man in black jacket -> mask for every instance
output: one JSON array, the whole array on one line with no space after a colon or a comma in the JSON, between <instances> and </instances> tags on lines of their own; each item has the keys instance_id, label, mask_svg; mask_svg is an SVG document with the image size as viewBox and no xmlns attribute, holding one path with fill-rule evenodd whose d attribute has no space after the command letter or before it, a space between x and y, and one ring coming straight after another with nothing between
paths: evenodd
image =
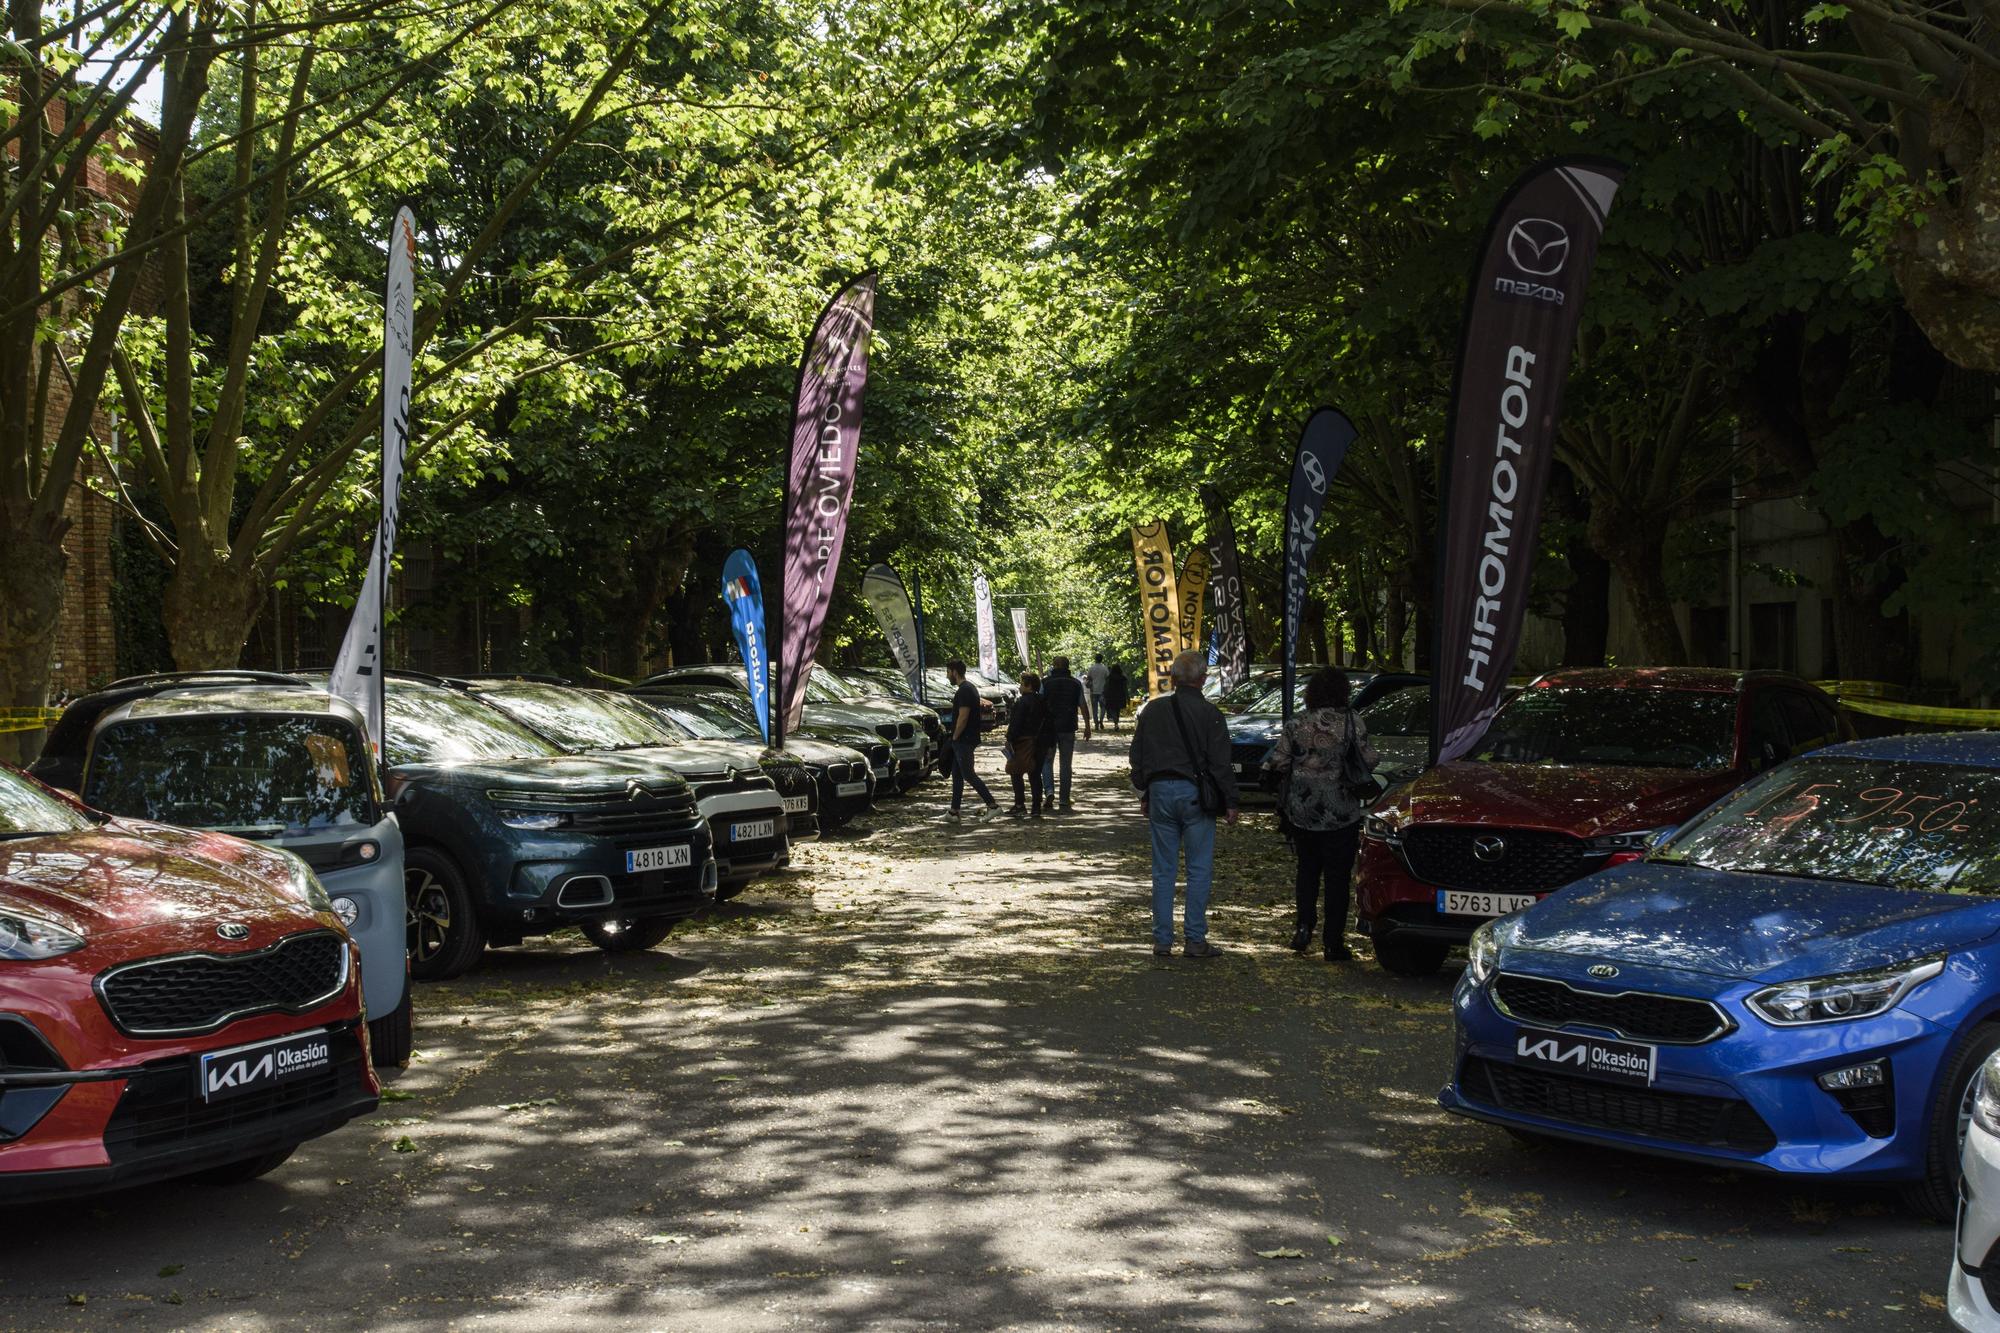
<instances>
[{"instance_id":1,"label":"man in black jacket","mask_svg":"<svg viewBox=\"0 0 2000 1333\"><path fill-rule=\"evenodd\" d=\"M1048 709L1052 740L1043 759L1043 789L1052 805L1056 798L1056 758L1060 756L1060 810L1066 813L1072 810L1072 764L1079 723L1086 741L1091 736L1091 721L1082 684L1072 673L1066 656L1057 656L1041 688Z\"/></svg>"},{"instance_id":2,"label":"man in black jacket","mask_svg":"<svg viewBox=\"0 0 2000 1333\"><path fill-rule=\"evenodd\" d=\"M1172 953L1175 886L1183 850L1188 874L1182 951L1189 958L1213 957L1222 952L1206 939L1206 912L1212 886L1216 812L1202 808L1199 781L1210 783L1230 824L1238 819L1238 792L1230 758L1230 737L1220 712L1200 692L1207 671L1204 654L1183 651L1171 662L1172 693L1151 700L1137 715L1130 753L1132 780L1149 821L1152 849L1154 955L1164 958Z\"/></svg>"}]
</instances>

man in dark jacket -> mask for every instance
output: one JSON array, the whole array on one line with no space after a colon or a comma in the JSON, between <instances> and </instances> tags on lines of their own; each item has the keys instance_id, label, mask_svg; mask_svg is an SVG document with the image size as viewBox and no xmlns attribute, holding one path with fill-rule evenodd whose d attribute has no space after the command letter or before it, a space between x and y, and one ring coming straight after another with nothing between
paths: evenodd
<instances>
[{"instance_id":1,"label":"man in dark jacket","mask_svg":"<svg viewBox=\"0 0 2000 1333\"><path fill-rule=\"evenodd\" d=\"M952 658L946 665L947 678L954 688L951 720L947 727L947 741L953 756L951 799L948 815L952 818L960 817L963 786L969 783L988 811L998 808L997 803L973 767L980 733L981 697L967 679L965 662Z\"/></svg>"},{"instance_id":2,"label":"man in dark jacket","mask_svg":"<svg viewBox=\"0 0 2000 1333\"><path fill-rule=\"evenodd\" d=\"M1057 656L1041 688L1048 709L1051 740L1043 759L1043 789L1053 805L1056 798L1056 760L1060 757L1060 811L1072 811L1072 764L1079 723L1086 741L1091 736L1091 721L1082 684L1072 673L1066 656Z\"/></svg>"},{"instance_id":3,"label":"man in dark jacket","mask_svg":"<svg viewBox=\"0 0 2000 1333\"><path fill-rule=\"evenodd\" d=\"M1218 792L1228 822L1237 822L1239 798L1230 758L1230 738L1221 713L1200 693L1206 674L1205 655L1191 651L1177 655L1169 668L1174 690L1148 703L1137 716L1130 753L1133 786L1141 793L1141 807L1150 822L1152 850L1154 956L1172 955L1175 884L1183 849L1186 857L1187 885L1183 936L1185 957L1210 958L1222 952L1206 938L1206 912L1212 885L1216 814L1203 810L1196 779L1205 775Z\"/></svg>"}]
</instances>

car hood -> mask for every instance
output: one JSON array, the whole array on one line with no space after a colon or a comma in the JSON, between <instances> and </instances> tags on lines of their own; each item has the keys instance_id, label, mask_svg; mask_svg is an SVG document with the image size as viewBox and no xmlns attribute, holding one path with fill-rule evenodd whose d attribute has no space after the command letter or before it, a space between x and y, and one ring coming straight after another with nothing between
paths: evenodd
<instances>
[{"instance_id":1,"label":"car hood","mask_svg":"<svg viewBox=\"0 0 2000 1333\"><path fill-rule=\"evenodd\" d=\"M1265 713L1243 713L1225 716L1225 724L1233 743L1275 743L1282 731L1283 719L1281 715Z\"/></svg>"},{"instance_id":2,"label":"car hood","mask_svg":"<svg viewBox=\"0 0 2000 1333\"><path fill-rule=\"evenodd\" d=\"M1521 951L1609 960L1706 975L1775 982L1868 969L1969 946L2000 931L2000 900L1974 896L1913 892L1870 885L1722 871L1650 862L1615 867L1593 875L1502 924L1503 967Z\"/></svg>"},{"instance_id":3,"label":"car hood","mask_svg":"<svg viewBox=\"0 0 2000 1333\"><path fill-rule=\"evenodd\" d=\"M0 909L13 908L46 919L93 940L121 932L244 917L281 921L293 917L300 926L325 923L291 888L294 861L259 845L220 833L172 828L139 821L111 820L95 830L0 842Z\"/></svg>"},{"instance_id":4,"label":"car hood","mask_svg":"<svg viewBox=\"0 0 2000 1333\"><path fill-rule=\"evenodd\" d=\"M1394 803L1396 821L1550 829L1582 837L1678 825L1738 784L1733 772L1611 766L1567 766L1456 762L1429 769L1400 793Z\"/></svg>"},{"instance_id":5,"label":"car hood","mask_svg":"<svg viewBox=\"0 0 2000 1333\"><path fill-rule=\"evenodd\" d=\"M795 732L785 736L781 755L814 765L866 763L866 755L851 747L826 740L819 740Z\"/></svg>"},{"instance_id":6,"label":"car hood","mask_svg":"<svg viewBox=\"0 0 2000 1333\"><path fill-rule=\"evenodd\" d=\"M490 784L511 789L559 793L585 792L623 786L629 778L662 783L674 781L660 759L644 759L621 753L567 755L433 765L414 764L399 766L394 772L411 778L434 777L472 788Z\"/></svg>"}]
</instances>

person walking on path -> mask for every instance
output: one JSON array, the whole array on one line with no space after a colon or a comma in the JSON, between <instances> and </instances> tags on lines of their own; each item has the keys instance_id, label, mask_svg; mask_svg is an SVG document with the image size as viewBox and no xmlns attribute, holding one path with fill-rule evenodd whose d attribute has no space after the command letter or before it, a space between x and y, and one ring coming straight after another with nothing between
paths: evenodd
<instances>
[{"instance_id":1,"label":"person walking on path","mask_svg":"<svg viewBox=\"0 0 2000 1333\"><path fill-rule=\"evenodd\" d=\"M1213 957L1222 952L1207 940L1206 913L1212 887L1216 813L1223 813L1232 825L1238 820L1239 799L1231 764L1229 735L1220 711L1200 693L1206 676L1205 656L1190 650L1175 656L1169 670L1174 690L1148 703L1137 716L1130 752L1132 780L1149 821L1152 851L1154 956L1172 955L1175 884L1181 858L1185 852L1187 886L1183 933L1183 954L1191 958Z\"/></svg>"},{"instance_id":2,"label":"person walking on path","mask_svg":"<svg viewBox=\"0 0 2000 1333\"><path fill-rule=\"evenodd\" d=\"M1130 697L1130 687L1121 664L1113 664L1109 670L1103 695L1104 710L1114 731L1122 730L1121 720L1124 709Z\"/></svg>"},{"instance_id":3,"label":"person walking on path","mask_svg":"<svg viewBox=\"0 0 2000 1333\"><path fill-rule=\"evenodd\" d=\"M1314 934L1322 880L1325 894L1324 955L1328 962L1352 960L1345 938L1352 870L1358 849L1361 814L1358 778L1374 769L1379 759L1368 741L1365 724L1349 706L1349 681L1344 671L1328 666L1314 674L1305 687L1304 711L1285 723L1280 738L1264 762L1266 782L1277 786L1279 824L1288 830L1297 860L1295 887L1297 914L1291 949L1304 955Z\"/></svg>"},{"instance_id":4,"label":"person walking on path","mask_svg":"<svg viewBox=\"0 0 2000 1333\"><path fill-rule=\"evenodd\" d=\"M1043 757L1042 786L1050 807L1066 813L1072 811L1072 766L1079 722L1086 741L1091 736L1092 723L1086 704L1083 685L1071 672L1067 656L1057 656L1041 689L1049 715L1049 745ZM1058 806L1057 765L1060 758L1060 800Z\"/></svg>"},{"instance_id":5,"label":"person walking on path","mask_svg":"<svg viewBox=\"0 0 2000 1333\"><path fill-rule=\"evenodd\" d=\"M1023 671L1019 679L1021 693L1011 708L1007 732L1008 752L1007 770L1012 779L1014 803L1010 813L1017 818L1030 813L1037 819L1042 818L1044 802L1042 756L1049 732L1050 721L1046 702L1039 690L1040 679L1034 671ZM1031 784L1033 793L1032 812L1027 805L1025 784Z\"/></svg>"},{"instance_id":6,"label":"person walking on path","mask_svg":"<svg viewBox=\"0 0 2000 1333\"><path fill-rule=\"evenodd\" d=\"M997 809L997 801L976 772L974 763L980 732L981 699L977 690L966 678L966 665L962 660L952 659L946 663L947 679L954 687L951 725L948 738L952 754L952 786L949 818L960 817L963 786L969 783L989 811Z\"/></svg>"},{"instance_id":7,"label":"person walking on path","mask_svg":"<svg viewBox=\"0 0 2000 1333\"><path fill-rule=\"evenodd\" d=\"M1102 652L1094 655L1093 664L1086 670L1085 679L1091 710L1090 721L1093 726L1102 727L1105 721L1105 694L1107 681L1110 673L1104 662Z\"/></svg>"}]
</instances>

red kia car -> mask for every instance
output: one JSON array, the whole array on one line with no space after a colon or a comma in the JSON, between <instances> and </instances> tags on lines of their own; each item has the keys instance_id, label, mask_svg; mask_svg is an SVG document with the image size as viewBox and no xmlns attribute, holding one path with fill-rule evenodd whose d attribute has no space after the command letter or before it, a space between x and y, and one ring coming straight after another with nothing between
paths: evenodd
<instances>
[{"instance_id":1,"label":"red kia car","mask_svg":"<svg viewBox=\"0 0 2000 1333\"><path fill-rule=\"evenodd\" d=\"M1474 755L1427 771L1366 815L1354 880L1357 923L1384 968L1401 975L1429 975L1485 920L1511 913L1600 868L1639 857L1658 839L1752 775L1795 754L1853 736L1852 725L1827 694L1791 674L1690 668L1568 670L1542 676L1501 709Z\"/></svg>"},{"instance_id":2,"label":"red kia car","mask_svg":"<svg viewBox=\"0 0 2000 1333\"><path fill-rule=\"evenodd\" d=\"M222 1183L252 1179L278 1166L299 1144L374 1109L380 1092L368 1059L355 954L311 873L297 857L217 833L193 832L95 814L0 765L0 1204L90 1192L187 1175Z\"/></svg>"}]
</instances>

